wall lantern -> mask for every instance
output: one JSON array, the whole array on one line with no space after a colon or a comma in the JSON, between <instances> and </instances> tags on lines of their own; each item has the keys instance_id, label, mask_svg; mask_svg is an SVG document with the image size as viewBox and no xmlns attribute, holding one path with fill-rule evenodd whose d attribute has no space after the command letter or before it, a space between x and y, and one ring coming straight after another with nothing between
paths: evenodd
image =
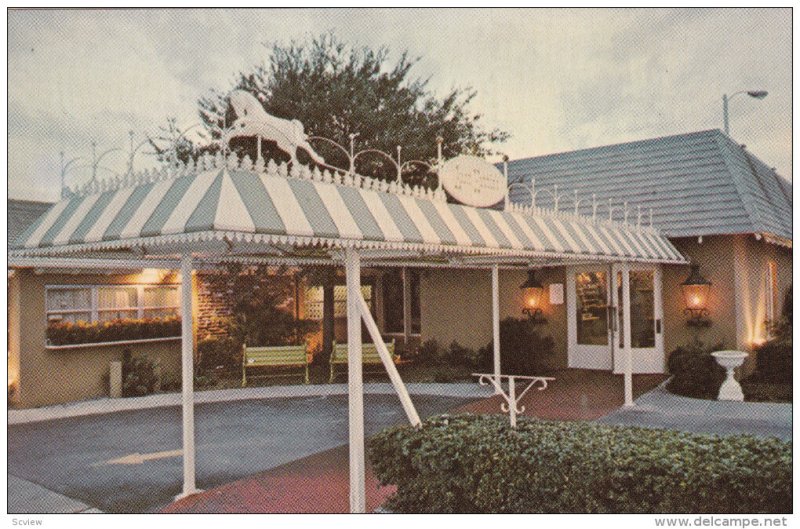
<instances>
[{"instance_id":1,"label":"wall lantern","mask_svg":"<svg viewBox=\"0 0 800 529\"><path fill-rule=\"evenodd\" d=\"M525 306L521 312L528 316L530 322L537 324L546 323L546 319L542 317L542 312L541 307L544 289L541 283L536 277L536 271L532 269L528 271L528 278L520 287L523 292Z\"/></svg>"},{"instance_id":2,"label":"wall lantern","mask_svg":"<svg viewBox=\"0 0 800 529\"><path fill-rule=\"evenodd\" d=\"M699 271L699 265L692 265L690 275L681 285L686 307L683 313L689 317L687 325L699 327L704 327L708 326L712 323L708 318L709 312L707 308L708 294L712 283L701 275Z\"/></svg>"}]
</instances>

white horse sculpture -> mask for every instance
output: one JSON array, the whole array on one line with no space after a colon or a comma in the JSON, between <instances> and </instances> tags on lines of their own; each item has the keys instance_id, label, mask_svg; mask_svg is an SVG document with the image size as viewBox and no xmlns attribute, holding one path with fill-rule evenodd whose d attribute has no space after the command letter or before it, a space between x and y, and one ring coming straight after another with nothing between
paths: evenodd
<instances>
[{"instance_id":1,"label":"white horse sculpture","mask_svg":"<svg viewBox=\"0 0 800 529\"><path fill-rule=\"evenodd\" d=\"M324 159L316 153L307 141L308 136L304 132L303 124L296 119L290 120L278 118L267 113L259 101L251 94L243 90L235 90L230 94L229 99L237 117L230 130L223 136L223 140L228 144L233 137L250 136L276 142L279 149L290 155L292 163L297 164L297 148L303 148L316 163L324 164Z\"/></svg>"}]
</instances>

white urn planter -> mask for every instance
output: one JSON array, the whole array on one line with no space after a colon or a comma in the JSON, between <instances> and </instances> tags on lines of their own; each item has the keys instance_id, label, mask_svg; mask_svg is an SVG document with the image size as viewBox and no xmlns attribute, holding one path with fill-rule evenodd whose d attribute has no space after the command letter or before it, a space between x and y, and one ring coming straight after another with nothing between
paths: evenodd
<instances>
[{"instance_id":1,"label":"white urn planter","mask_svg":"<svg viewBox=\"0 0 800 529\"><path fill-rule=\"evenodd\" d=\"M726 370L726 378L719 389L718 400L737 401L744 401L744 396L740 384L734 377L734 369L741 366L748 355L745 352L732 350L720 351L712 353L718 364Z\"/></svg>"}]
</instances>

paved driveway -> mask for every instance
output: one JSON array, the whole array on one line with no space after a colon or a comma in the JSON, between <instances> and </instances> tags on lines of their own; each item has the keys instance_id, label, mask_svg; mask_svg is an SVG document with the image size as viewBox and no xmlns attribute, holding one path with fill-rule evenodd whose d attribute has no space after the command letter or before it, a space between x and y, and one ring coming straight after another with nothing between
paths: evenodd
<instances>
[{"instance_id":1,"label":"paved driveway","mask_svg":"<svg viewBox=\"0 0 800 529\"><path fill-rule=\"evenodd\" d=\"M182 461L175 451L181 447L181 416L179 407L166 407L14 425L8 427L8 473L107 512L150 512L168 504L181 489ZM331 396L207 403L196 405L197 484L200 488L208 489L327 450L347 443L347 396ZM365 419L367 435L371 435L390 425L404 423L406 419L396 395L369 395L365 396ZM414 401L420 416L425 417L463 406L470 398L415 395ZM130 464L108 462L124 457ZM146 455L144 462L137 462L136 454Z\"/></svg>"}]
</instances>

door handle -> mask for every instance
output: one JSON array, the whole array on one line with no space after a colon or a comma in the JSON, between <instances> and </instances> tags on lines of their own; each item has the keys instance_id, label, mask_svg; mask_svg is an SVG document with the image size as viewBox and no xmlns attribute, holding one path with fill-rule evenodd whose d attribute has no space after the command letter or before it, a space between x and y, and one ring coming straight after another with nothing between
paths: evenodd
<instances>
[{"instance_id":1,"label":"door handle","mask_svg":"<svg viewBox=\"0 0 800 529\"><path fill-rule=\"evenodd\" d=\"M655 330L656 334L661 334L662 330L661 332L662 321L661 319L657 319L655 322Z\"/></svg>"}]
</instances>

